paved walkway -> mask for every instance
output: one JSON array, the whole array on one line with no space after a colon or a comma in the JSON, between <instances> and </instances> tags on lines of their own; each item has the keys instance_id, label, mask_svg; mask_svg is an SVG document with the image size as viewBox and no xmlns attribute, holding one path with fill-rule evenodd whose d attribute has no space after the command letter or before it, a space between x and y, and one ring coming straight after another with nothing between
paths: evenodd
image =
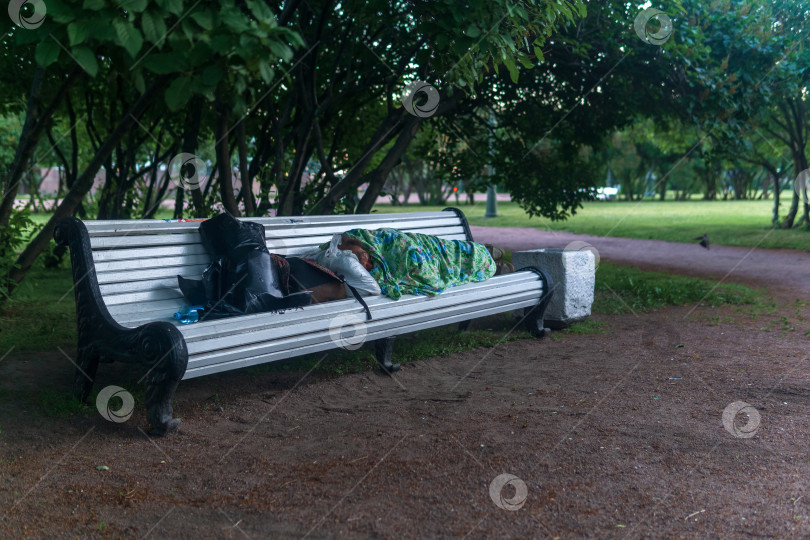
<instances>
[{"instance_id":1,"label":"paved walkway","mask_svg":"<svg viewBox=\"0 0 810 540\"><path fill-rule=\"evenodd\" d=\"M645 270L656 270L716 279L726 277L725 282L738 282L767 287L791 294L798 298L810 299L810 253L783 249L764 249L711 245L708 251L697 243L691 244L662 241L593 236L561 232L552 232L530 228L510 228L470 226L476 241L495 244L510 250L523 250L550 247L564 248L574 241L585 241L596 249L601 259L620 264L632 265Z\"/></svg>"}]
</instances>

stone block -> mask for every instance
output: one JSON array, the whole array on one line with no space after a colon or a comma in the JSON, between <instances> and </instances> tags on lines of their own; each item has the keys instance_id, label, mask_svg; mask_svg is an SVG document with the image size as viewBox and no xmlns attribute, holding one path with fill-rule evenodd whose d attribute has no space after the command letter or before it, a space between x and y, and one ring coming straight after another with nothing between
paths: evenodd
<instances>
[{"instance_id":1,"label":"stone block","mask_svg":"<svg viewBox=\"0 0 810 540\"><path fill-rule=\"evenodd\" d=\"M531 266L545 270L550 276L553 282L554 291L553 296L544 316L546 326L553 329L565 328L576 322L583 321L590 315L594 296L596 258L593 252L587 249L577 250L567 250L556 248L544 248L525 251L517 251L512 254L512 261L516 270Z\"/></svg>"}]
</instances>

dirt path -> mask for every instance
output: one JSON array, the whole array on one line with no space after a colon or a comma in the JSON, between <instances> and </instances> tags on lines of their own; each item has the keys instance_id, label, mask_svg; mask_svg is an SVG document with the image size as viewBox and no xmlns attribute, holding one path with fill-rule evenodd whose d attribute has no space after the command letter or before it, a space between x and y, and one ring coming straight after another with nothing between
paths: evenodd
<instances>
[{"instance_id":1,"label":"dirt path","mask_svg":"<svg viewBox=\"0 0 810 540\"><path fill-rule=\"evenodd\" d=\"M496 244L511 250L522 250L549 247L564 248L574 241L586 242L596 249L601 259L622 264L632 265L646 270L660 270L701 277L722 278L726 276L728 281L751 284L785 292L799 297L810 298L810 252L710 245L710 249L704 249L697 242L690 244L652 240L643 240L585 235L562 232L552 232L530 228L506 228L471 226L471 230L476 241ZM810 248L810 234L807 244Z\"/></svg>"},{"instance_id":2,"label":"dirt path","mask_svg":"<svg viewBox=\"0 0 810 540\"><path fill-rule=\"evenodd\" d=\"M810 428L809 308L791 301L772 311L684 306L641 315L596 316L603 333L557 332L545 340L527 339L406 364L395 381L375 371L334 378L316 378L303 371L244 370L182 382L174 406L183 423L179 433L164 439L149 439L142 405L125 423L108 423L93 408L65 418L44 417L35 397L44 390L51 395L69 390L74 368L63 353L11 354L0 361L0 538L185 538L807 538L810 534L810 462L807 458ZM660 242L633 249L654 267L666 259L691 272L703 270L682 261L691 248L708 262L714 254L734 266L732 251L684 246ZM101 365L96 385L129 385L140 376L117 365ZM475 321L473 326L507 334L514 323L507 315ZM534 235L525 238L511 232L493 240L512 249L538 246ZM595 244L604 258L625 254L618 238ZM757 413L737 415L724 423L723 412L736 402L749 403ZM495 478L513 474L512 482L499 491ZM558 234L555 240L562 248L573 238ZM707 276L729 271L718 262ZM774 265L802 254L783 253Z\"/></svg>"}]
</instances>

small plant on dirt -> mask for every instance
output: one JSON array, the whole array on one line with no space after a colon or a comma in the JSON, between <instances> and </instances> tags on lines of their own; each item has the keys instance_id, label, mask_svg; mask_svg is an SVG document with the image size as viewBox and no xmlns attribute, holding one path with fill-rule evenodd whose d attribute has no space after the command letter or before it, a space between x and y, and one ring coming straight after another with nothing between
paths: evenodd
<instances>
[{"instance_id":1,"label":"small plant on dirt","mask_svg":"<svg viewBox=\"0 0 810 540\"><path fill-rule=\"evenodd\" d=\"M36 401L40 410L46 417L53 418L64 418L88 411L88 406L74 397L71 392L60 392L53 390L40 390L36 397Z\"/></svg>"},{"instance_id":2,"label":"small plant on dirt","mask_svg":"<svg viewBox=\"0 0 810 540\"><path fill-rule=\"evenodd\" d=\"M761 328L762 331L769 332L773 329L777 329L779 331L784 334L790 332L796 331L796 326L792 324L788 318L784 316L780 316L779 320L771 320L766 327Z\"/></svg>"},{"instance_id":3,"label":"small plant on dirt","mask_svg":"<svg viewBox=\"0 0 810 540\"><path fill-rule=\"evenodd\" d=\"M564 339L565 336L569 334L576 335L581 335L600 334L604 333L604 325L603 321L587 320L582 322L576 323L568 328L562 330L554 331L550 334L550 337L555 340L560 339Z\"/></svg>"},{"instance_id":4,"label":"small plant on dirt","mask_svg":"<svg viewBox=\"0 0 810 540\"><path fill-rule=\"evenodd\" d=\"M9 274L16 266L17 251L25 244L38 229L37 225L31 218L30 211L26 209L12 211L8 224L4 227L0 227L0 288L5 292L11 282ZM3 293L0 297L0 304L8 298Z\"/></svg>"}]
</instances>

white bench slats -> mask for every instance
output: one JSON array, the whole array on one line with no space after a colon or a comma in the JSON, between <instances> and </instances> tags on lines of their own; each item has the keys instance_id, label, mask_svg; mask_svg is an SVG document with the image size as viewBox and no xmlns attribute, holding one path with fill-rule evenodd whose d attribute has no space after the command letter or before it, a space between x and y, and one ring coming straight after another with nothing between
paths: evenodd
<instances>
[{"instance_id":1,"label":"white bench slats","mask_svg":"<svg viewBox=\"0 0 810 540\"><path fill-rule=\"evenodd\" d=\"M186 260L189 264L183 264L183 256L147 259L130 259L130 262L136 262L132 269L127 267L128 262L123 260L113 261L107 261L96 263L96 271L100 283L114 283L128 281L137 281L149 279L159 279L185 273L180 269L193 267L198 277L202 275L202 271L211 260L207 255L190 255ZM285 249L275 249L271 246L267 246L271 252L283 255L301 255L313 251L319 243L311 245ZM464 240L464 235L453 235L442 238L452 240Z\"/></svg>"},{"instance_id":2,"label":"white bench slats","mask_svg":"<svg viewBox=\"0 0 810 540\"><path fill-rule=\"evenodd\" d=\"M139 291L143 289L143 283L136 281L131 282L125 281L121 281L99 286L103 295L110 296L118 294L122 294ZM178 288L178 281L175 272L172 276L163 278L150 280L150 287L155 288ZM200 273L184 272L178 274L191 279L200 279Z\"/></svg>"},{"instance_id":3,"label":"white bench slats","mask_svg":"<svg viewBox=\"0 0 810 540\"><path fill-rule=\"evenodd\" d=\"M230 359L224 356L216 358L217 363L203 363L215 358L191 358L183 380L224 371L251 366L275 360L281 360L297 356L315 353L336 348L327 329L307 340L315 342L306 344L299 339L290 340L290 348L266 353L262 352L260 347L254 347L246 358L235 351ZM381 329L370 326L365 337L366 341L370 341L401 334L410 333L429 328L456 323L473 318L478 318L501 313L507 310L529 307L537 304L537 294L522 302L493 306L489 304L476 310L462 313L446 313L440 316L437 314L418 323L399 324L393 328Z\"/></svg>"},{"instance_id":4,"label":"white bench slats","mask_svg":"<svg viewBox=\"0 0 810 540\"><path fill-rule=\"evenodd\" d=\"M171 318L172 314L185 304L185 299L179 298L175 300L166 300L147 302L140 304L120 304L107 307L111 314L121 326L134 327L153 320L163 320L173 322L180 327L187 342L213 335L223 335L251 331L257 331L280 324L293 324L311 317L335 316L343 309L353 310L358 305L353 299L306 307L302 310L289 311L282 315L272 314L258 314L200 322L190 325L180 325ZM501 287L516 281L520 281L530 288L537 288L536 279L533 274L516 273L492 278L484 282L475 284L477 290ZM370 297L365 299L373 311L377 305L391 300L386 297ZM452 296L463 293L470 284L447 289L441 296ZM406 296L397 301L397 306L424 298L417 296Z\"/></svg>"},{"instance_id":5,"label":"white bench slats","mask_svg":"<svg viewBox=\"0 0 810 540\"><path fill-rule=\"evenodd\" d=\"M323 234L325 230L337 228L341 230L347 230L353 228L379 228L384 227L413 229L418 228L429 228L452 227L458 226L458 221L453 214L446 213L435 218L416 219L410 218L408 214L401 214L399 219L386 219L370 220L360 225L354 220L325 220L293 222L285 221L269 222L265 219L251 219L250 221L262 224L267 235L280 234L286 236ZM161 220L144 220L142 221L133 221L128 224L115 227L106 226L97 228L89 227L88 232L92 238L113 237L178 235L198 233L200 222L168 223Z\"/></svg>"},{"instance_id":6,"label":"white bench slats","mask_svg":"<svg viewBox=\"0 0 810 540\"><path fill-rule=\"evenodd\" d=\"M421 297L424 301L401 304L393 300L385 305L370 307L373 319L364 324L377 323L385 320L406 317L410 320L419 320L423 317L429 318L450 308L459 313L477 309L477 301L492 300L491 305L500 305L500 303L511 303L537 297L540 286L533 290L526 290L525 286L519 284L497 290L493 289L486 292L471 293L466 301L458 295L452 298L443 298L442 295L433 298ZM297 336L304 336L323 328L328 328L335 315L325 312L322 316L301 322L258 331L248 331L243 333L220 336L198 340L186 340L190 357L213 351L235 347L243 347L253 343L274 342L288 338L293 339ZM357 305L346 306L356 313Z\"/></svg>"},{"instance_id":7,"label":"white bench slats","mask_svg":"<svg viewBox=\"0 0 810 540\"><path fill-rule=\"evenodd\" d=\"M272 218L238 218L263 224L266 229L276 228L287 230L291 228L333 224L340 227L350 223L349 228L364 228L397 227L393 224L400 222L408 222L409 226L432 226L431 223L449 222L455 225L458 221L453 213L431 212L415 212L398 214L375 214L353 215L280 217ZM163 220L107 220L103 221L88 221L84 222L90 236L115 236L133 234L144 234L196 232L202 221L184 222L167 222Z\"/></svg>"},{"instance_id":8,"label":"white bench slats","mask_svg":"<svg viewBox=\"0 0 810 540\"><path fill-rule=\"evenodd\" d=\"M158 258L208 254L205 248L202 244L190 245L158 247L154 248L125 249L101 250L93 252L93 258L95 263L122 260L154 259Z\"/></svg>"},{"instance_id":9,"label":"white bench slats","mask_svg":"<svg viewBox=\"0 0 810 540\"><path fill-rule=\"evenodd\" d=\"M193 233L136 235L104 236L91 237L91 243L94 249L119 249L133 247L200 244L202 239L197 231ZM315 245L328 241L335 232L345 232L343 227L322 228L315 230L292 230L290 235L280 233L266 232L265 237L269 246L286 247L284 246L306 244ZM400 229L432 235L463 234L463 227L415 227L402 223Z\"/></svg>"},{"instance_id":10,"label":"white bench slats","mask_svg":"<svg viewBox=\"0 0 810 540\"><path fill-rule=\"evenodd\" d=\"M157 268L165 266L169 266L178 267L194 265L206 265L211 262L210 256L206 254L170 257L136 259L117 261L98 262L95 264L97 274L103 274L108 272L121 271L149 268Z\"/></svg>"},{"instance_id":11,"label":"white bench slats","mask_svg":"<svg viewBox=\"0 0 810 540\"><path fill-rule=\"evenodd\" d=\"M188 265L178 264L183 260L178 257L138 261L137 269L126 269L126 261L114 261L96 264L96 274L100 284L135 282L147 280L160 280L178 275L200 279L203 271L210 261L207 255L202 259L197 255L191 255L188 260L192 263ZM313 251L318 245L314 245L295 250L287 250L286 255L301 255ZM452 236L447 240L461 240L464 236ZM282 250L270 251L285 255Z\"/></svg>"},{"instance_id":12,"label":"white bench slats","mask_svg":"<svg viewBox=\"0 0 810 540\"><path fill-rule=\"evenodd\" d=\"M226 318L179 326L187 343L211 337L249 331L250 332L285 324L297 324L313 318L322 318L323 313L331 313L331 318L342 313L355 312L358 305L353 298L343 301L307 306L302 310L291 310L282 315L270 314L274 317L269 319L267 314L257 314L242 316L237 319ZM406 305L436 302L440 297L452 298L470 294L470 288L480 292L520 283L525 287L535 289L538 283L531 273L515 273L494 277L480 283L466 284L447 289L439 296L432 297L407 295L397 300L382 296L366 297L367 303L375 316L376 310L388 307L398 308Z\"/></svg>"},{"instance_id":13,"label":"white bench slats","mask_svg":"<svg viewBox=\"0 0 810 540\"><path fill-rule=\"evenodd\" d=\"M168 320L173 312L185 304L176 280L177 275L197 280L211 260L201 243L198 230L200 222L167 223L161 220L139 220L141 221L84 222L90 234L98 282L108 311L119 324L131 326L150 320ZM352 228L365 227L369 228L390 227L464 241L467 236L456 215L446 212L421 212L410 214L397 214L354 216L323 216L287 218L260 218L251 220L264 225L268 249L281 255L300 255L313 251L317 246L329 241L333 234Z\"/></svg>"},{"instance_id":14,"label":"white bench slats","mask_svg":"<svg viewBox=\"0 0 810 540\"><path fill-rule=\"evenodd\" d=\"M122 248L95 251L93 257L96 263L112 262L126 260L139 260L143 259L152 260L171 257L183 257L197 255L208 255L202 243L173 246L168 246L148 248L133 246L129 246ZM313 249L319 245L329 241L334 233L343 231L335 231L326 235L315 237L304 237L288 239L275 238L267 240L266 245L271 249L291 251L295 250L299 251ZM424 234L432 234L443 238L465 240L465 234L462 228L456 227L437 230L429 229L434 232ZM417 229L410 232L423 232Z\"/></svg>"},{"instance_id":15,"label":"white bench slats","mask_svg":"<svg viewBox=\"0 0 810 540\"><path fill-rule=\"evenodd\" d=\"M168 321L173 322L172 315L187 303L183 299L167 300L147 303L144 308L136 311L129 309L126 304L111 306L108 310L119 325L123 326L133 328L151 321Z\"/></svg>"},{"instance_id":16,"label":"white bench slats","mask_svg":"<svg viewBox=\"0 0 810 540\"><path fill-rule=\"evenodd\" d=\"M335 343L328 328L319 330L313 328L310 333L288 338L274 339L270 341L218 351L210 354L189 357L188 369L193 373L196 369L207 367L218 367L223 364L222 369L232 369L226 364L248 357L265 357L270 354L279 353L285 358L290 358L307 353L303 351L309 345L321 345L322 349L335 349ZM412 332L414 327L424 324L423 328L440 326L449 323L439 321L455 322L483 316L481 311L486 310L491 314L502 312L506 309L515 309L532 305L532 299L527 296L523 302L500 302L483 306L479 305L473 310L462 311L456 308L451 308L433 313L430 317L422 315L404 320L380 321L367 327L364 339L369 340ZM186 378L191 378L187 373Z\"/></svg>"},{"instance_id":17,"label":"white bench slats","mask_svg":"<svg viewBox=\"0 0 810 540\"><path fill-rule=\"evenodd\" d=\"M173 287L179 287L176 278L176 274L193 279L200 279L204 270L208 263L199 265L156 268L134 271L128 274L130 279L128 281L126 272L107 273L98 276L100 283L106 285L131 283L136 290L141 290L144 281L152 282L156 283L164 279L175 278Z\"/></svg>"},{"instance_id":18,"label":"white bench slats","mask_svg":"<svg viewBox=\"0 0 810 540\"><path fill-rule=\"evenodd\" d=\"M105 302L108 307L121 304L130 304L173 299L178 298L182 298L182 294L178 288L167 288L160 289L150 289L138 292L115 295L105 296Z\"/></svg>"}]
</instances>

